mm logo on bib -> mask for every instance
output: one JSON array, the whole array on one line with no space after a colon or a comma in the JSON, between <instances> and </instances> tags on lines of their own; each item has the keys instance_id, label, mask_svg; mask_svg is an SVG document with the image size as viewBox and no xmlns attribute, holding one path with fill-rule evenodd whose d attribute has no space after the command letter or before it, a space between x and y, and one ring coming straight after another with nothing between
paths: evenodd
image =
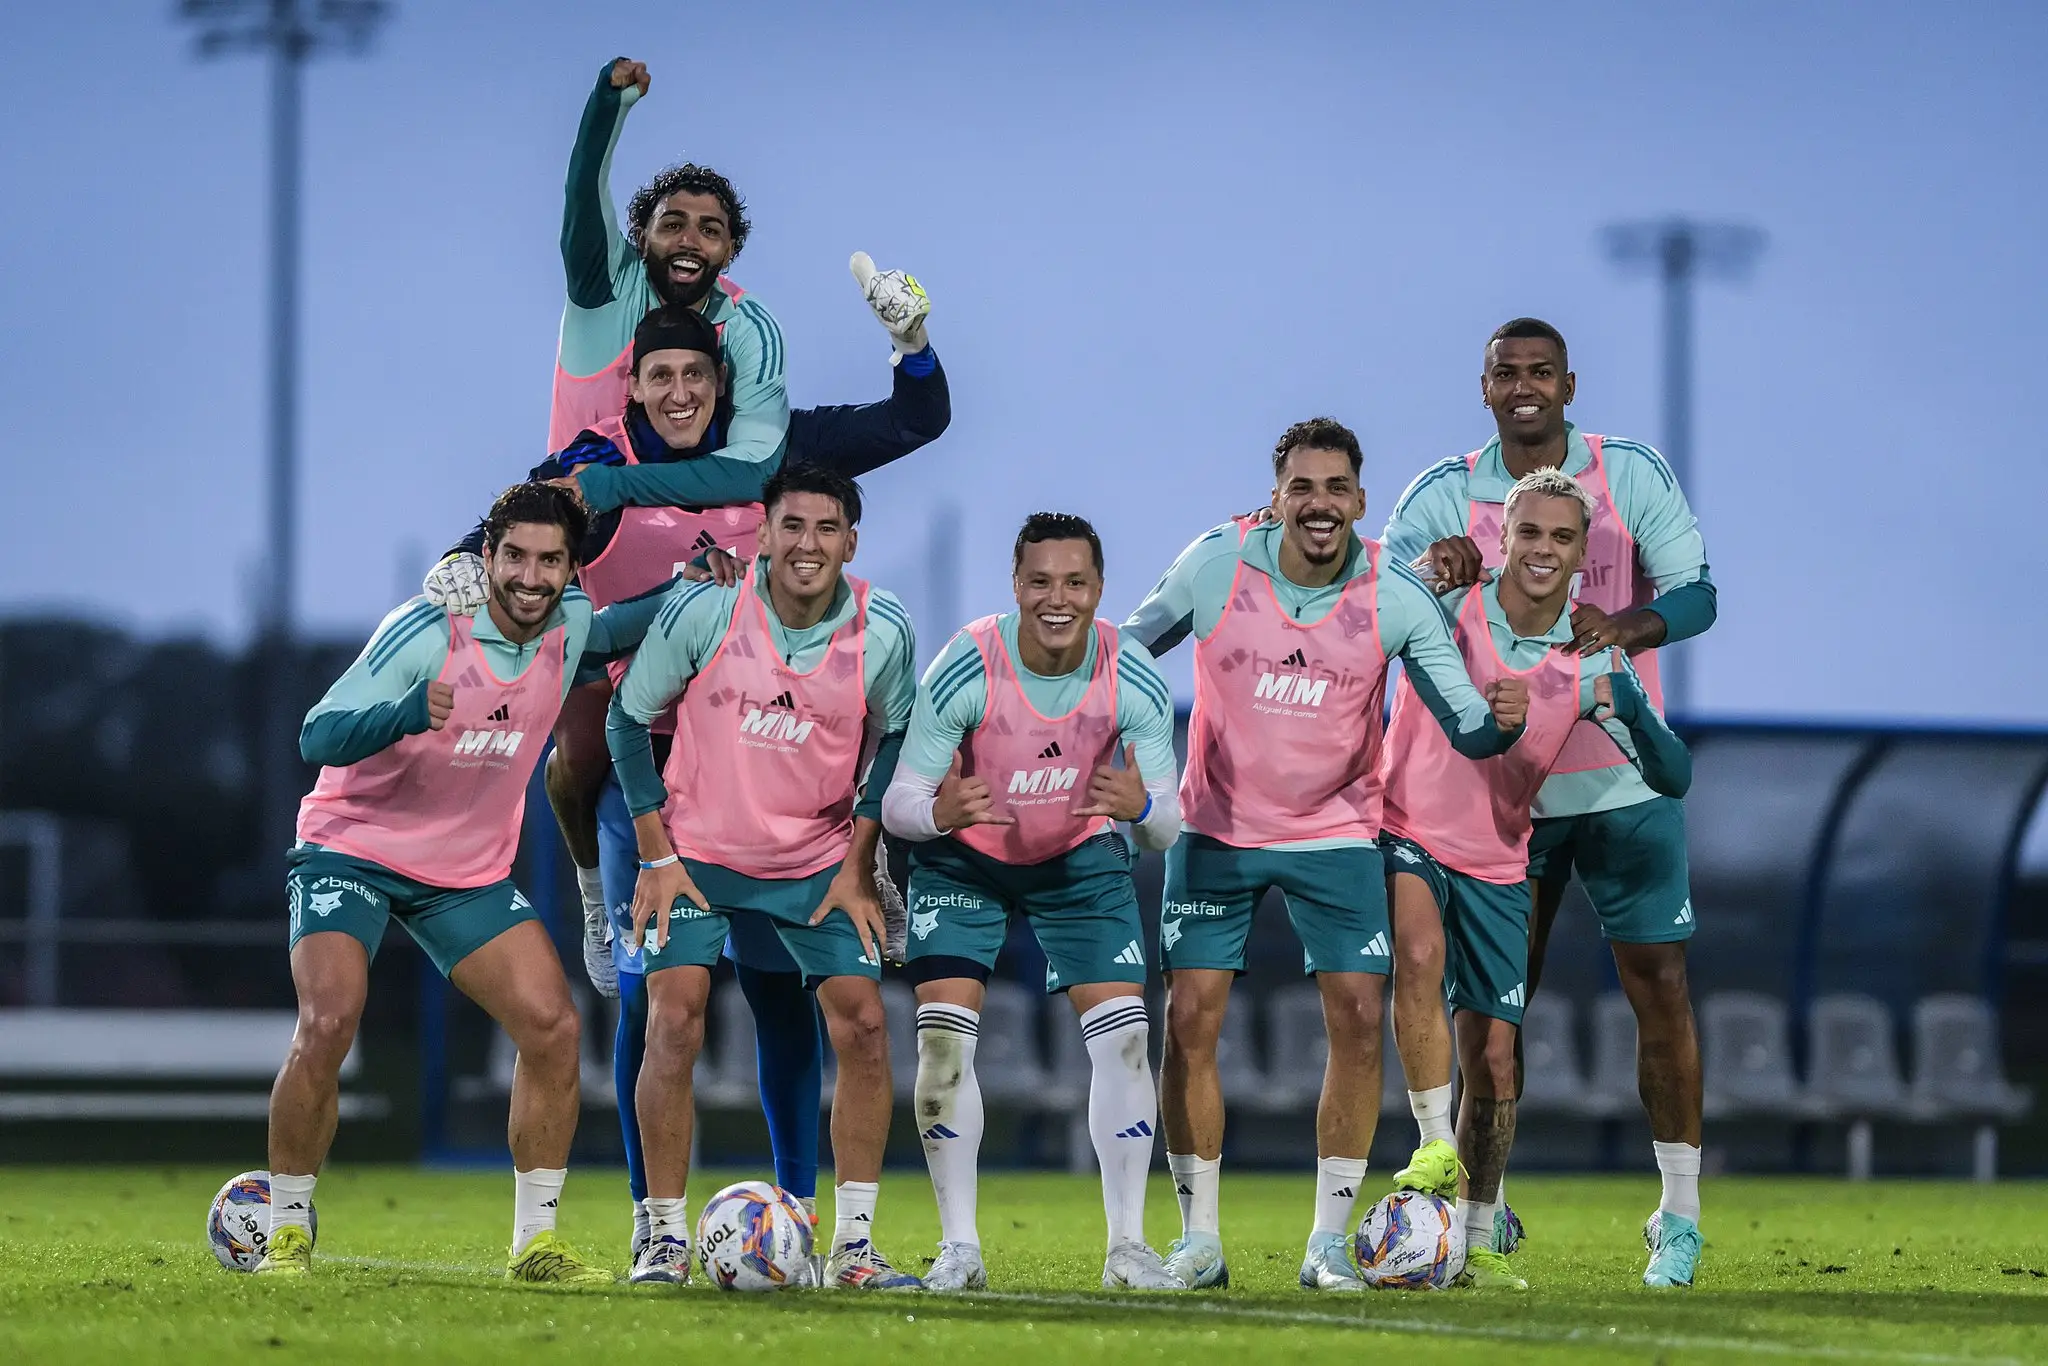
<instances>
[{"instance_id":1,"label":"mm logo on bib","mask_svg":"<svg viewBox=\"0 0 2048 1366\"><path fill-rule=\"evenodd\" d=\"M1337 671L1307 657L1299 648L1277 661L1253 653L1249 660L1253 685L1250 709L1255 714L1310 719L1318 718L1334 687L1340 699L1364 681L1352 670Z\"/></svg>"},{"instance_id":2,"label":"mm logo on bib","mask_svg":"<svg viewBox=\"0 0 2048 1366\"><path fill-rule=\"evenodd\" d=\"M1078 782L1079 769L1074 767L1045 767L1036 769L1012 771L1006 793L1013 798L1026 798L1018 805L1034 805L1073 790Z\"/></svg>"},{"instance_id":3,"label":"mm logo on bib","mask_svg":"<svg viewBox=\"0 0 2048 1366\"><path fill-rule=\"evenodd\" d=\"M792 754L808 740L820 723L817 718L802 718L800 705L790 691L786 690L770 699L759 701L743 696L738 707L740 744L752 748L768 748Z\"/></svg>"},{"instance_id":4,"label":"mm logo on bib","mask_svg":"<svg viewBox=\"0 0 2048 1366\"><path fill-rule=\"evenodd\" d=\"M491 729L487 730L466 730L456 739L451 765L460 768L470 768L499 761L496 766L502 766L502 761L515 755L524 735L524 731Z\"/></svg>"}]
</instances>

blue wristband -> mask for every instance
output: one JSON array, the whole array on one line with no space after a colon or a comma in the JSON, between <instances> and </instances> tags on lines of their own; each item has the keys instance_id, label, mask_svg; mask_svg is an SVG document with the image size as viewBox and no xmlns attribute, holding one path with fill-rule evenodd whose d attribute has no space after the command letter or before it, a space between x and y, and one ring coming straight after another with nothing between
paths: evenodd
<instances>
[{"instance_id":1,"label":"blue wristband","mask_svg":"<svg viewBox=\"0 0 2048 1366\"><path fill-rule=\"evenodd\" d=\"M638 866L642 870L652 870L676 864L680 861L680 856L674 853L664 858L652 861L641 861Z\"/></svg>"},{"instance_id":2,"label":"blue wristband","mask_svg":"<svg viewBox=\"0 0 2048 1366\"><path fill-rule=\"evenodd\" d=\"M1142 824L1149 816L1153 808L1153 797L1148 793L1145 805L1139 816L1132 824Z\"/></svg>"}]
</instances>

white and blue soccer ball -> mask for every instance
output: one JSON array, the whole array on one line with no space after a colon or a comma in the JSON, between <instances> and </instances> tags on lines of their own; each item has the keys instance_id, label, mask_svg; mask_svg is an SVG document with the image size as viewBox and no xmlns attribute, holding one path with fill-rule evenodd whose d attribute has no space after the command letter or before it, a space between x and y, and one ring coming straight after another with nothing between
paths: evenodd
<instances>
[{"instance_id":1,"label":"white and blue soccer ball","mask_svg":"<svg viewBox=\"0 0 2048 1366\"><path fill-rule=\"evenodd\" d=\"M1366 1211L1354 1239L1354 1255L1362 1277L1371 1287L1392 1289L1447 1289L1465 1267L1467 1248L1464 1228L1454 1203L1430 1193L1404 1190L1389 1194Z\"/></svg>"},{"instance_id":2,"label":"white and blue soccer ball","mask_svg":"<svg viewBox=\"0 0 2048 1366\"><path fill-rule=\"evenodd\" d=\"M747 1292L771 1291L810 1284L814 1235L812 1221L795 1196L765 1181L744 1181L715 1193L702 1211L696 1230L696 1250L700 1267L708 1281L721 1290Z\"/></svg>"},{"instance_id":3,"label":"white and blue soccer ball","mask_svg":"<svg viewBox=\"0 0 2048 1366\"><path fill-rule=\"evenodd\" d=\"M221 1265L230 1271L251 1272L264 1256L271 1223L269 1172L262 1170L245 1172L229 1180L214 1197L207 1220L208 1244ZM309 1221L317 1239L317 1210L309 1208Z\"/></svg>"}]
</instances>

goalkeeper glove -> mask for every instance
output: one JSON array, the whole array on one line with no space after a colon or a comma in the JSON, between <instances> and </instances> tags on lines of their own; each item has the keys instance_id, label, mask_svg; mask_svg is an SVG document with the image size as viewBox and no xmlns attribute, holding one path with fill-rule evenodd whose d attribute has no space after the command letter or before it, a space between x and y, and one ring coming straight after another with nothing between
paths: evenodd
<instances>
[{"instance_id":1,"label":"goalkeeper glove","mask_svg":"<svg viewBox=\"0 0 2048 1366\"><path fill-rule=\"evenodd\" d=\"M457 615L472 616L485 605L488 594L487 580L481 556L468 552L455 552L446 557L429 572L423 583L423 594L430 603Z\"/></svg>"},{"instance_id":2,"label":"goalkeeper glove","mask_svg":"<svg viewBox=\"0 0 2048 1366\"><path fill-rule=\"evenodd\" d=\"M891 364L899 363L903 357L918 354L929 346L925 324L932 302L916 278L897 269L879 273L866 252L855 252L850 261L850 268L868 303L891 337L894 349Z\"/></svg>"},{"instance_id":3,"label":"goalkeeper glove","mask_svg":"<svg viewBox=\"0 0 2048 1366\"><path fill-rule=\"evenodd\" d=\"M904 897L891 876L889 866L889 853L886 840L878 839L875 869L875 882L884 916L884 958L890 963L900 965L907 960L908 916Z\"/></svg>"}]
</instances>

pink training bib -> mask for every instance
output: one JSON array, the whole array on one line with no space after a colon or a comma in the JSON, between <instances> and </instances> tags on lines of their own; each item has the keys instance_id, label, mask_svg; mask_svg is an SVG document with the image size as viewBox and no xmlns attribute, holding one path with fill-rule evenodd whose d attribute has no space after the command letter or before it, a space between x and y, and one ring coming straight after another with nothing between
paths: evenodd
<instances>
[{"instance_id":1,"label":"pink training bib","mask_svg":"<svg viewBox=\"0 0 2048 1366\"><path fill-rule=\"evenodd\" d=\"M668 507L623 507L611 539L598 556L578 569L579 582L597 609L655 589L683 571L691 560L711 547L723 548L744 563L753 560L757 530L766 516L761 503L693 510ZM607 419L590 428L613 443L629 464L641 463L633 452L623 415ZM608 661L606 666L615 689L632 661L630 655ZM665 735L675 729L673 706L652 724L652 732Z\"/></svg>"},{"instance_id":2,"label":"pink training bib","mask_svg":"<svg viewBox=\"0 0 2048 1366\"><path fill-rule=\"evenodd\" d=\"M1512 885L1526 880L1532 803L1572 734L1578 715L1580 659L1555 650L1547 651L1542 662L1528 670L1513 670L1494 648L1480 590L1467 592L1453 631L1473 683L1482 693L1493 680L1516 676L1526 681L1530 696L1525 732L1506 753L1478 762L1457 754L1436 719L1405 675L1397 689L1381 772L1385 791L1384 828L1416 843L1449 868L1486 882Z\"/></svg>"},{"instance_id":3,"label":"pink training bib","mask_svg":"<svg viewBox=\"0 0 2048 1366\"><path fill-rule=\"evenodd\" d=\"M847 575L856 600L855 615L834 633L820 662L807 674L784 664L767 620L768 605L751 585L751 571L741 582L731 620L718 649L684 691L664 779L670 792L664 818L677 853L754 877L788 879L810 876L842 860L849 849L867 709L863 666L869 584Z\"/></svg>"},{"instance_id":4,"label":"pink training bib","mask_svg":"<svg viewBox=\"0 0 2048 1366\"><path fill-rule=\"evenodd\" d=\"M1113 824L1105 817L1083 818L1072 815L1074 808L1088 805L1088 780L1099 765L1109 762L1117 748L1118 627L1097 618L1093 667L1081 700L1064 716L1049 719L1034 708L1024 692L1021 676L1001 635L998 616L986 616L964 627L982 654L987 696L983 722L966 736L960 747L963 776L981 776L989 783L997 811L1015 819L1014 826L974 825L954 832L955 837L982 854L1012 865L1038 864L1059 857Z\"/></svg>"},{"instance_id":5,"label":"pink training bib","mask_svg":"<svg viewBox=\"0 0 2048 1366\"><path fill-rule=\"evenodd\" d=\"M1181 788L1182 816L1187 827L1232 846L1251 848L1311 839L1342 838L1369 841L1380 833L1381 798L1377 762L1382 736L1387 659L1378 628L1376 604L1380 543L1365 539L1366 569L1345 586L1335 606L1315 623L1296 622L1280 605L1271 578L1240 561L1225 608L1214 629L1195 645L1195 701L1189 725L1187 762Z\"/></svg>"},{"instance_id":6,"label":"pink training bib","mask_svg":"<svg viewBox=\"0 0 2048 1366\"><path fill-rule=\"evenodd\" d=\"M1604 473L1601 435L1583 434L1591 453L1591 463L1576 478L1594 499L1595 510L1590 523L1577 598L1614 616L1646 606L1656 595L1654 586L1638 562L1635 543L1616 509ZM1597 725L1585 721L1575 727L1553 771L1561 773L1603 769L1629 763L1610 737ZM1503 504L1472 500L1469 505L1468 530L1489 569L1500 568ZM1647 650L1630 656L1650 703L1662 712L1663 702L1656 650ZM1480 451L1467 456L1468 469L1476 468Z\"/></svg>"},{"instance_id":7,"label":"pink training bib","mask_svg":"<svg viewBox=\"0 0 2048 1366\"><path fill-rule=\"evenodd\" d=\"M411 735L352 766L323 768L314 789L301 801L297 838L371 861L430 886L453 888L481 887L508 878L517 851L528 783L562 706L567 631L563 625L551 629L541 642L535 659L517 679L507 682L494 676L468 616L449 616L449 650L438 679L454 688L453 710L442 729Z\"/></svg>"},{"instance_id":8,"label":"pink training bib","mask_svg":"<svg viewBox=\"0 0 2048 1366\"><path fill-rule=\"evenodd\" d=\"M632 344L630 338L621 354L595 374L582 377L570 375L558 362L555 369L547 451L557 453L567 449L582 431L599 429L600 424L623 414L629 395L629 383L632 371ZM735 302L744 296L744 290L721 275L716 287ZM724 323L715 326L722 340Z\"/></svg>"}]
</instances>

